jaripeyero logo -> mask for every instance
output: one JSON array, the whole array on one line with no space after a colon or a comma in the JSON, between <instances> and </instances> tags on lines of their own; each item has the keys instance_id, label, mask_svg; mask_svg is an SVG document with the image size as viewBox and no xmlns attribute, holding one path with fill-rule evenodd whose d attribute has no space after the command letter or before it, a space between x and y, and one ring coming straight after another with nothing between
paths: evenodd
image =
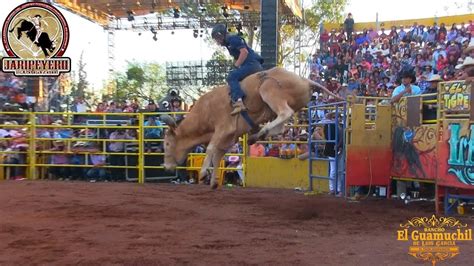
<instances>
[{"instance_id":1,"label":"jaripeyero logo","mask_svg":"<svg viewBox=\"0 0 474 266\"><path fill-rule=\"evenodd\" d=\"M41 2L28 2L17 7L9 14L4 23L2 31L2 40L5 50L9 57L2 58L1 66L3 72L11 72L18 76L57 76L61 73L70 71L71 62L70 58L62 57L66 50L69 40L69 29L66 20L59 10L49 4Z\"/></svg>"}]
</instances>

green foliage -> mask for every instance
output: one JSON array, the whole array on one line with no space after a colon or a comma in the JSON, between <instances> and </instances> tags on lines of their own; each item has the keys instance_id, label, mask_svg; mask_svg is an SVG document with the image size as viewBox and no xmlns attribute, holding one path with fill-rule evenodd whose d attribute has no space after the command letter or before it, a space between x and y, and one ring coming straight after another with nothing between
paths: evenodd
<instances>
[{"instance_id":1,"label":"green foliage","mask_svg":"<svg viewBox=\"0 0 474 266\"><path fill-rule=\"evenodd\" d=\"M81 97L87 100L86 94L89 86L89 83L87 79L87 73L85 70L86 64L83 59L83 52L82 52L79 59L78 64L78 71L73 73L74 79L72 83L71 94L71 96L76 97ZM77 76L75 75L77 72Z\"/></svg>"},{"instance_id":2,"label":"green foliage","mask_svg":"<svg viewBox=\"0 0 474 266\"><path fill-rule=\"evenodd\" d=\"M294 64L294 59L292 56L296 49L312 48L316 45L319 39L319 28L321 23L328 21L342 23L344 16L343 11L349 0L321 0L316 2L310 7L304 10L304 23L301 29L301 39L299 42L295 40L298 33L297 28L294 23L281 23L279 31L279 50L278 65L289 65Z\"/></svg>"},{"instance_id":3,"label":"green foliage","mask_svg":"<svg viewBox=\"0 0 474 266\"><path fill-rule=\"evenodd\" d=\"M205 86L214 86L220 84L225 84L228 73L230 70L233 62L229 60L226 56L221 50L217 50L217 51L213 53L212 57L206 64L207 69L210 70L214 69L216 71L210 71L206 73Z\"/></svg>"},{"instance_id":4,"label":"green foliage","mask_svg":"<svg viewBox=\"0 0 474 266\"><path fill-rule=\"evenodd\" d=\"M124 72L117 72L114 74L116 87L114 95L112 97L114 101L119 101L132 100L136 98L141 99L151 99L156 100L164 96L168 89L166 85L165 72L162 66L156 63L146 63L128 62L127 70Z\"/></svg>"}]
</instances>

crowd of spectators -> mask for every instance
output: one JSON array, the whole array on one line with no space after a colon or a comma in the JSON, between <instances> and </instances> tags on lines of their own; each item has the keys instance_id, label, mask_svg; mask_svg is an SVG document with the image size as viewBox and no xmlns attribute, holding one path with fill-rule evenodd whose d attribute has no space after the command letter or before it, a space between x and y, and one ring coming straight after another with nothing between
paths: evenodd
<instances>
[{"instance_id":1,"label":"crowd of spectators","mask_svg":"<svg viewBox=\"0 0 474 266\"><path fill-rule=\"evenodd\" d=\"M470 20L468 24L452 25L448 28L444 24L427 26L415 23L410 27L393 27L387 32L383 27L379 30L365 29L361 32L353 32L353 19L349 15L342 29L322 32L320 49L313 55L310 64L310 78L323 84L331 91L346 99L347 95L391 97L396 87L401 85L401 73L403 69L411 69L413 73L413 81L419 88L421 93L436 93L435 82L457 79L464 76L463 67L474 59L472 36L474 32L474 24ZM125 158L123 154L129 146L137 145L137 129L119 128L125 125L136 125L137 119L133 117L133 113L176 112L183 112L182 103L179 97L171 97L166 101L157 102L150 100L142 107L138 99L124 102L102 102L91 107L82 97L76 97L71 106L71 112L90 113L98 115L132 113L131 116L125 117L122 122L111 122L115 127L108 129L92 129L69 127L61 125L86 125L92 118L87 115L75 115L66 117L61 115L40 115L36 117L35 125L48 125L52 127L37 129L36 134L36 150L45 152L42 160L55 167L47 167L47 172L52 178L120 181L125 179L125 169L105 166L125 166ZM307 153L308 149L307 141L309 137L307 129L308 119L307 111L302 111L290 120L285 131L281 136L272 137L267 143L257 143L249 147L249 155L253 157L264 157L293 158ZM14 115L1 119L0 134L0 148L3 164L20 165L27 163L27 153L30 143L28 124L32 122L26 116ZM33 110L32 105L28 103L21 79L3 75L0 80L0 103L4 108L13 106L22 110ZM162 128L146 128L143 136L149 140L145 142L145 152L163 152L163 147L159 139L163 138L164 132ZM20 179L25 176L26 167L8 166L10 179ZM163 126L158 114L145 116L144 126ZM241 167L241 160L235 156L225 156L225 165L231 167ZM324 103L333 100L321 94L313 93L312 104ZM242 146L238 143L231 152L242 153ZM205 147L199 146L192 152L201 153L205 152ZM314 134L324 136L321 128L314 128ZM328 115L323 112L312 114L321 119ZM177 121L184 119L184 114L174 114ZM63 167L59 165L77 165L77 167ZM106 139L110 141L94 141L94 139ZM119 118L115 117L109 119L114 121Z\"/></svg>"},{"instance_id":2,"label":"crowd of spectators","mask_svg":"<svg viewBox=\"0 0 474 266\"><path fill-rule=\"evenodd\" d=\"M26 84L25 79L19 78L14 76L10 74L4 73L0 71L0 110L5 111L33 111L34 107L33 103L29 100L25 90Z\"/></svg>"},{"instance_id":3,"label":"crowd of spectators","mask_svg":"<svg viewBox=\"0 0 474 266\"><path fill-rule=\"evenodd\" d=\"M429 82L436 74L436 79L447 81L457 79L462 76L462 65L466 57L473 56L473 50L463 53L470 44L474 28L474 23L470 20L467 24L463 23L447 26L443 23L430 25L420 25L416 22L410 27L394 26L387 30L383 27L379 30L373 28L365 29L361 32L352 32L352 29L342 29L322 32L320 38L320 47L312 57L310 64L311 69L310 78L325 84L328 89L344 97L350 94L361 96L391 97L393 90L401 84L399 73L403 70L409 68L414 71L416 79L415 83L421 88L421 93L434 92L429 89Z\"/></svg>"},{"instance_id":4,"label":"crowd of spectators","mask_svg":"<svg viewBox=\"0 0 474 266\"><path fill-rule=\"evenodd\" d=\"M354 32L354 21L350 13L339 30L323 31L320 37L320 47L312 57L310 61L310 78L326 86L331 91L345 99L348 95L360 96L383 97L391 98L395 89L402 84L403 77L410 77L415 88L420 89L412 93L437 93L437 82L460 79L464 77L463 67L473 63L465 58L474 58L473 40L471 36L474 32L474 24L471 20L467 23L453 24L448 27L444 24L420 25L416 22L410 27L393 27L387 32L383 27L379 30L365 29L361 32ZM308 145L302 144L291 144L277 143L281 141L306 141L308 137L306 112L302 112L300 118L289 122L289 126L282 136L271 139L272 142L265 144L255 144L250 147L250 156L267 156L285 158L294 157L305 153ZM331 97L321 94L313 93L312 104L319 104L335 101ZM317 120L324 120L328 112L320 110L311 115Z\"/></svg>"},{"instance_id":5,"label":"crowd of spectators","mask_svg":"<svg viewBox=\"0 0 474 266\"><path fill-rule=\"evenodd\" d=\"M34 120L35 128L36 163L52 165L45 168L50 178L61 179L84 179L92 181L100 180L107 181L118 181L125 180L125 168L109 167L105 166L124 166L127 149L136 152L137 148L138 125L141 121L145 127L144 133L146 153L163 153L163 146L161 140L164 136L164 131L159 112L167 111L182 112L181 100L177 98L172 98L169 105L159 109L154 101L150 100L145 108L140 108L136 100L129 104L99 103L94 111L81 97L76 97L71 107L73 112L68 114L55 113L47 114L36 114ZM0 164L10 164L4 169L10 179L21 179L25 177L26 166L13 166L27 164L27 152L31 143L31 116L17 113L5 113L0 120ZM173 114L178 122L184 118L183 114ZM137 113L145 113L142 121ZM78 165L78 167L64 166L60 165ZM98 126L102 128L93 128Z\"/></svg>"}]
</instances>

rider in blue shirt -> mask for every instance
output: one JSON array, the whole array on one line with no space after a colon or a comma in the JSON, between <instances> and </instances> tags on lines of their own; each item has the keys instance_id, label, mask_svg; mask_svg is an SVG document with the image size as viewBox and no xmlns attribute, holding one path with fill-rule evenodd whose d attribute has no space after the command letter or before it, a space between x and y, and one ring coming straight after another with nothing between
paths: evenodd
<instances>
[{"instance_id":1,"label":"rider in blue shirt","mask_svg":"<svg viewBox=\"0 0 474 266\"><path fill-rule=\"evenodd\" d=\"M255 52L248 46L243 38L237 35L227 34L227 29L225 25L219 24L214 27L211 34L212 38L219 44L226 47L230 54L235 60L234 66L237 67L231 71L227 77L227 81L230 87L230 93L232 104L234 108L231 114L232 115L238 114L243 111L246 111L246 107L243 103L242 98L246 96L240 86L240 82L246 77L250 75L263 70L262 65L263 61L262 57Z\"/></svg>"}]
</instances>

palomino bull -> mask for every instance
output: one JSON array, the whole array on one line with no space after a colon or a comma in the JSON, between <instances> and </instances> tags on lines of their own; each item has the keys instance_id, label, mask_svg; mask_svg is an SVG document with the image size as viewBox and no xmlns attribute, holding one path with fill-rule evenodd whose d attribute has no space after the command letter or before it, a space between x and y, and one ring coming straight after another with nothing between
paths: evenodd
<instances>
[{"instance_id":1,"label":"palomino bull","mask_svg":"<svg viewBox=\"0 0 474 266\"><path fill-rule=\"evenodd\" d=\"M174 170L176 166L183 164L192 148L200 144L207 144L206 156L200 172L200 179L205 176L209 167L213 166L210 184L212 188L217 188L217 169L221 160L228 149L234 145L243 134L251 132L255 133L258 129L250 127L250 123L241 115L231 116L232 107L229 103L229 90L227 86L220 86L200 97L184 120L178 126L172 118L168 116L161 118L169 127L164 140L164 167L168 170ZM266 123L256 134L251 135L250 139L255 140L282 133L285 123L294 113L307 105L311 98L313 89L320 89L334 97L340 98L329 92L326 88L315 82L298 76L281 68L275 68L254 74L241 81L241 85L246 95L245 104L248 109L248 115L256 126Z\"/></svg>"}]
</instances>

